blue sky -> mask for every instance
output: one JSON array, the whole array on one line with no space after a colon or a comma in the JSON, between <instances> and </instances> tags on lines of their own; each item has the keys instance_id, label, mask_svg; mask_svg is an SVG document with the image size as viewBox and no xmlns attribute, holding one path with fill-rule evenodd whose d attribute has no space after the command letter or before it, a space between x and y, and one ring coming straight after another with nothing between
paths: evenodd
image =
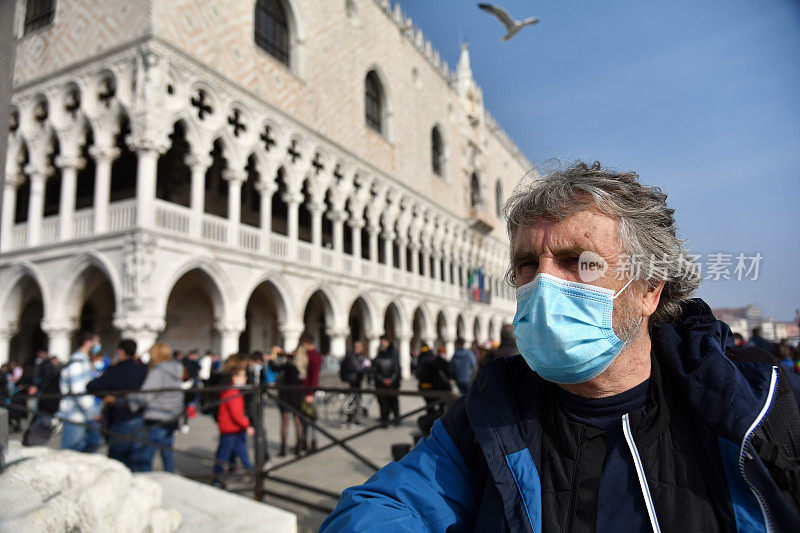
<instances>
[{"instance_id":1,"label":"blue sky","mask_svg":"<svg viewBox=\"0 0 800 533\"><path fill-rule=\"evenodd\" d=\"M597 160L617 168L636 170L644 183L660 186L669 196L681 234L694 254L729 253L762 254L758 281L705 281L698 294L715 307L734 307L756 302L774 319L791 320L800 304L800 45L800 0L537 0L498 0L516 19L537 15L541 23L524 29L507 44L498 40L504 31L497 20L477 8L477 2L461 0L401 0L401 7L453 67L457 64L460 38L469 41L473 72L484 93L485 105L535 165L552 158Z\"/></svg>"}]
</instances>

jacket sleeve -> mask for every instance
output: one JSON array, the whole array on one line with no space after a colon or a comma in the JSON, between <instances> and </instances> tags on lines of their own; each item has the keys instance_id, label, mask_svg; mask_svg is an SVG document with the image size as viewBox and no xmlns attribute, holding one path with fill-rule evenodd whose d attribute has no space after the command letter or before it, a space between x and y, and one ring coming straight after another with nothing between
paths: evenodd
<instances>
[{"instance_id":1,"label":"jacket sleeve","mask_svg":"<svg viewBox=\"0 0 800 533\"><path fill-rule=\"evenodd\" d=\"M431 435L423 440L400 461L389 463L363 484L345 490L336 508L321 526L320 532L437 531L470 531L478 502L477 481L443 424L438 419L432 428Z\"/></svg>"},{"instance_id":2,"label":"jacket sleeve","mask_svg":"<svg viewBox=\"0 0 800 533\"><path fill-rule=\"evenodd\" d=\"M92 393L99 391L104 391L112 389L110 376L110 372L107 371L87 383L86 387L86 391Z\"/></svg>"},{"instance_id":3,"label":"jacket sleeve","mask_svg":"<svg viewBox=\"0 0 800 533\"><path fill-rule=\"evenodd\" d=\"M224 410L231 421L244 430L251 425L249 420L245 413L245 406L244 399L240 392L236 392L236 393L222 397L221 402L219 407L220 411Z\"/></svg>"}]
</instances>

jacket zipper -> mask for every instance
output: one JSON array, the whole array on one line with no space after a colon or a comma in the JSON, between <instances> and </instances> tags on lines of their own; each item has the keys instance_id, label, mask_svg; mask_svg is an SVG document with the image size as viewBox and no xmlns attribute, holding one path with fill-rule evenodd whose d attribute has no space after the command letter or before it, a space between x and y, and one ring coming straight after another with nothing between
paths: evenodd
<instances>
[{"instance_id":1,"label":"jacket zipper","mask_svg":"<svg viewBox=\"0 0 800 533\"><path fill-rule=\"evenodd\" d=\"M625 413L622 418L623 432L627 443L633 458L634 463L642 492L650 520L651 525L654 533L660 533L660 529L655 511L653 502L643 468L640 456L633 439L630 424L629 413Z\"/></svg>"},{"instance_id":2,"label":"jacket zipper","mask_svg":"<svg viewBox=\"0 0 800 533\"><path fill-rule=\"evenodd\" d=\"M771 405L777 385L778 379L778 368L773 365L769 392L767 399L759 414L750 427L743 438L739 460L739 464L740 474L758 502L763 516L767 533L771 532L773 529L770 522L765 503L757 490L750 482L745 475L744 466L745 456L753 458L745 449L747 442L763 420Z\"/></svg>"}]
</instances>

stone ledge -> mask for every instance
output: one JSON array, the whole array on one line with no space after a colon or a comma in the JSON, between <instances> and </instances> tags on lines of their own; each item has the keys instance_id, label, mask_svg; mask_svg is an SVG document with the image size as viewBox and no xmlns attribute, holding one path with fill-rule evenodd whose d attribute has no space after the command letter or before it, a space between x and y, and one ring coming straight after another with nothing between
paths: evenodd
<instances>
[{"instance_id":1,"label":"stone ledge","mask_svg":"<svg viewBox=\"0 0 800 533\"><path fill-rule=\"evenodd\" d=\"M243 531L254 530L278 533L297 533L297 518L293 513L228 492L172 474L161 472L135 474L136 476L157 482L163 490L164 498L164 505L179 511L183 517L179 532L217 533L221 531Z\"/></svg>"}]
</instances>

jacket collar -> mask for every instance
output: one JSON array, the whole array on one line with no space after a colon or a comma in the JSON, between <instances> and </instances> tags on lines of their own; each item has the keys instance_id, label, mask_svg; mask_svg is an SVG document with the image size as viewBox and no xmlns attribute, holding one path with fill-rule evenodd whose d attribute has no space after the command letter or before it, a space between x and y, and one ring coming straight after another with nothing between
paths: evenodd
<instances>
[{"instance_id":1,"label":"jacket collar","mask_svg":"<svg viewBox=\"0 0 800 533\"><path fill-rule=\"evenodd\" d=\"M714 317L708 305L702 299L692 299L683 304L681 316L674 322L653 327L651 331L651 341L665 371L670 373L698 420L702 421L717 435L735 442L741 442L751 424L755 420L764 404L769 389L772 367L767 362L736 366L724 352L732 347L732 335L729 327Z\"/></svg>"}]
</instances>

